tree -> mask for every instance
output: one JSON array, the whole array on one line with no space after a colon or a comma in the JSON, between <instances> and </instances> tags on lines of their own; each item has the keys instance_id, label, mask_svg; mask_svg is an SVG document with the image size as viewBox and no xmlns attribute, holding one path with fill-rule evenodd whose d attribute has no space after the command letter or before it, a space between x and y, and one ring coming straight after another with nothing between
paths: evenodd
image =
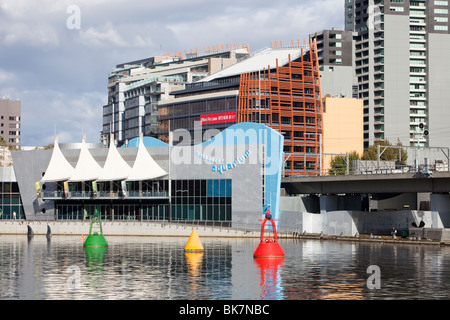
<instances>
[{"instance_id":1,"label":"tree","mask_svg":"<svg viewBox=\"0 0 450 320\"><path fill-rule=\"evenodd\" d=\"M331 164L331 168L329 174L332 175L345 175L347 166L346 160L348 159L344 156L336 156L334 157L333 157L330 164ZM349 154L349 169L350 173L352 170L352 166L353 160L358 160L360 159L360 155L355 151L351 151Z\"/></svg>"},{"instance_id":2,"label":"tree","mask_svg":"<svg viewBox=\"0 0 450 320\"><path fill-rule=\"evenodd\" d=\"M388 161L396 161L401 164L405 164L408 157L407 152L403 148L380 148L380 153L382 153L379 160ZM384 141L378 141L376 142L366 150L363 152L362 160L377 160L377 145L384 146L392 146L392 144L387 140ZM402 143L398 140L396 146L401 147ZM398 156L400 151L400 157Z\"/></svg>"}]
</instances>

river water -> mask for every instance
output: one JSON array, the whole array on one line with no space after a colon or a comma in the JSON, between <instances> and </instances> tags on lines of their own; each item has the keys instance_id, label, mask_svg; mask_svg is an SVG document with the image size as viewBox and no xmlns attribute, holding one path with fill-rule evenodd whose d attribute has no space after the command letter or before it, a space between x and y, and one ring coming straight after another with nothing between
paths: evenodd
<instances>
[{"instance_id":1,"label":"river water","mask_svg":"<svg viewBox=\"0 0 450 320\"><path fill-rule=\"evenodd\" d=\"M352 242L284 239L279 241L285 251L285 258L279 260L253 259L253 251L258 243L259 239L200 239L205 249L203 253L185 253L186 238L140 237L107 237L108 249L94 251L83 248L81 237L67 236L53 236L49 242L45 236L36 236L29 241L26 236L4 236L0 237L0 299L13 300L62 300L106 300L110 299L133 300L323 300L434 299L450 299L450 247Z\"/></svg>"}]
</instances>

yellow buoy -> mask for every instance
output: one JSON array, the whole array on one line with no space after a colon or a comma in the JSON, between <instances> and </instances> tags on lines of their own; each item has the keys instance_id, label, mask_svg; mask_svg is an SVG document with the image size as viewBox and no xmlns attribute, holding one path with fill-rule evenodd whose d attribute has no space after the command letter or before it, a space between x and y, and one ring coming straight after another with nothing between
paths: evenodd
<instances>
[{"instance_id":1,"label":"yellow buoy","mask_svg":"<svg viewBox=\"0 0 450 320\"><path fill-rule=\"evenodd\" d=\"M203 251L204 249L199 237L197 233L195 228L194 228L187 243L185 247L185 251Z\"/></svg>"}]
</instances>

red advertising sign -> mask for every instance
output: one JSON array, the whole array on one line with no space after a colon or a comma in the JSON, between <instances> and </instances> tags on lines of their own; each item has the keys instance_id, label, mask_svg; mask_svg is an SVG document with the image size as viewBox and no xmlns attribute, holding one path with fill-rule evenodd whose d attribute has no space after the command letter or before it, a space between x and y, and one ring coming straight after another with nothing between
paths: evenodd
<instances>
[{"instance_id":1,"label":"red advertising sign","mask_svg":"<svg viewBox=\"0 0 450 320\"><path fill-rule=\"evenodd\" d=\"M212 124L221 123L232 122L236 122L236 112L225 112L223 113L216 113L201 115L200 118L200 123L203 124Z\"/></svg>"}]
</instances>

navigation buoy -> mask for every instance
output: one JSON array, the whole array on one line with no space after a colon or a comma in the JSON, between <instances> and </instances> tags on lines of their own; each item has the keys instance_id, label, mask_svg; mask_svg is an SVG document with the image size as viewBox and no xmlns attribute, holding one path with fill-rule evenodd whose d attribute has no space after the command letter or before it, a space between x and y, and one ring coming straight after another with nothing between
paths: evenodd
<instances>
[{"instance_id":1,"label":"navigation buoy","mask_svg":"<svg viewBox=\"0 0 450 320\"><path fill-rule=\"evenodd\" d=\"M197 252L205 250L202 244L195 228L194 228L187 243L185 247L185 251L193 252Z\"/></svg>"},{"instance_id":2,"label":"navigation buoy","mask_svg":"<svg viewBox=\"0 0 450 320\"><path fill-rule=\"evenodd\" d=\"M267 210L261 228L260 242L258 246L254 252L254 258L279 258L284 257L284 250L278 242L276 227L269 210ZM265 227L267 222L270 222L272 226L272 230L266 230Z\"/></svg>"},{"instance_id":3,"label":"navigation buoy","mask_svg":"<svg viewBox=\"0 0 450 320\"><path fill-rule=\"evenodd\" d=\"M107 241L106 240L103 235L101 221L99 216L97 210L96 210L91 220L89 234L84 242L83 246L86 247L107 247L108 245ZM94 223L97 223L99 228L100 233L96 232L92 233L92 228Z\"/></svg>"}]
</instances>

